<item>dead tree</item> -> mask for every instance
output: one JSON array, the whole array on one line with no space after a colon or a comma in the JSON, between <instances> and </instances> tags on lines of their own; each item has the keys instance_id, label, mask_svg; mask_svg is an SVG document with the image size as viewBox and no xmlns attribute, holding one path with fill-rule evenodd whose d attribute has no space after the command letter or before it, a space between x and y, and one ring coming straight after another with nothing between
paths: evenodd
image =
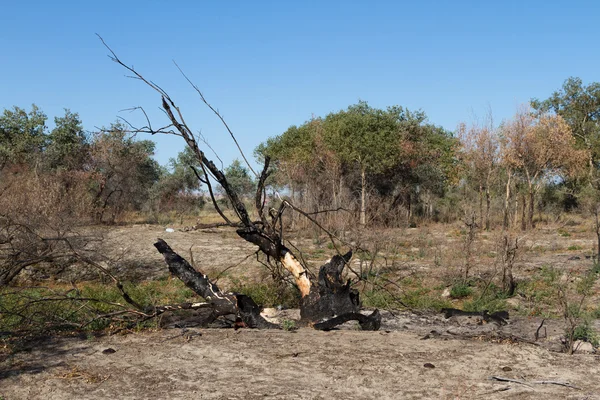
<instances>
[{"instance_id":1,"label":"dead tree","mask_svg":"<svg viewBox=\"0 0 600 400\"><path fill-rule=\"evenodd\" d=\"M353 252L337 255L320 268L317 278L310 272L284 243L282 217L286 206L303 213L287 201L283 201L279 209L265 213L265 183L269 173L269 157L265 158L264 166L258 178L258 182L254 205L258 216L258 220L252 220L246 207L221 170L206 156L185 120L179 108L166 91L121 61L112 49L100 38L109 51L111 60L128 70L134 78L140 80L160 95L162 109L169 119L169 124L157 129L153 128L146 114L147 125L140 129L132 127L136 132L169 134L181 137L190 148L200 162L202 171L196 171L197 176L208 188L214 207L227 225L237 228L236 232L243 239L257 246L270 263L280 263L293 277L300 294L301 321L318 329L327 330L347 321L357 320L365 330L379 330L381 316L376 309L369 317L359 313L361 307L358 290L353 289L351 280L344 281L342 272ZM164 240L159 239L155 246L164 257L170 271L211 305L214 316L233 315L246 327L267 328L275 327L260 316L260 307L249 297L233 293L223 293L203 274L193 269L188 262L172 250ZM236 215L237 222L230 220L220 209L214 197L211 182L211 177L222 187ZM219 112L208 103L200 89L190 81L180 68L176 66L184 77L196 91L204 103L221 121L233 139L245 161L252 170L234 135Z\"/></svg>"}]
</instances>

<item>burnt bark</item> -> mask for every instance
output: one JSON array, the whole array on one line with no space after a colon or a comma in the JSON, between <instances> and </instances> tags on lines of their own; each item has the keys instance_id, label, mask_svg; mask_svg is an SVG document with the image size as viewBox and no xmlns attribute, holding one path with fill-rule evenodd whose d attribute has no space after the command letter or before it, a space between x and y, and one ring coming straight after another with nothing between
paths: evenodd
<instances>
[{"instance_id":1,"label":"burnt bark","mask_svg":"<svg viewBox=\"0 0 600 400\"><path fill-rule=\"evenodd\" d=\"M213 311L213 317L229 315L235 315L237 320L245 326L252 328L277 328L277 325L269 323L260 314L261 308L249 297L241 294L231 293L224 293L204 274L195 270L186 260L173 251L169 245L161 238L154 245L157 249L164 257L170 272L178 278L187 286L200 296L206 300Z\"/></svg>"},{"instance_id":2,"label":"burnt bark","mask_svg":"<svg viewBox=\"0 0 600 400\"><path fill-rule=\"evenodd\" d=\"M342 278L342 273L346 264L350 259L353 253L349 252L343 256L336 255L327 263L320 268L318 280L318 284L313 286L308 296L301 299L301 319L308 321L318 321L326 318L330 318L347 313L357 313L360 309L360 304L358 291L352 289L350 281L344 282Z\"/></svg>"},{"instance_id":3,"label":"burnt bark","mask_svg":"<svg viewBox=\"0 0 600 400\"><path fill-rule=\"evenodd\" d=\"M362 330L376 331L379 330L381 323L381 315L378 310L374 310L369 316L358 313L347 313L313 325L314 328L318 330L328 331L333 329L339 325L352 320L358 321Z\"/></svg>"},{"instance_id":4,"label":"burnt bark","mask_svg":"<svg viewBox=\"0 0 600 400\"><path fill-rule=\"evenodd\" d=\"M344 282L342 276L343 269L352 256L350 252L343 256L335 255L332 260L321 267L317 284L312 286L309 294L301 299L301 322L320 330L330 330L341 324L353 320L357 320L363 330L379 330L381 322L381 316L377 309L368 316L360 313L359 292L352 288L349 280ZM246 295L234 293L224 293L204 274L196 270L182 257L172 250L170 246L161 238L154 245L164 257L170 272L196 293L207 301L207 307L211 307L213 318L230 315L235 315L238 323L235 327L263 328L278 328L278 326L267 321L260 315L262 308Z\"/></svg>"}]
</instances>

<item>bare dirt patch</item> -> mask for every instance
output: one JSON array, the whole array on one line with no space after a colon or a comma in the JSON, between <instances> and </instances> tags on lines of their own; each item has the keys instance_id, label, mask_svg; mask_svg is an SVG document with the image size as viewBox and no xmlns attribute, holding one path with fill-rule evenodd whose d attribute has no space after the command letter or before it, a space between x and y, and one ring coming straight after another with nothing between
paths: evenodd
<instances>
[{"instance_id":1,"label":"bare dirt patch","mask_svg":"<svg viewBox=\"0 0 600 400\"><path fill-rule=\"evenodd\" d=\"M320 332L307 328L291 331L200 329L188 320L179 325L174 317L168 325L186 327L131 334L84 338L51 337L26 344L15 351L0 356L0 396L3 400L24 399L222 399L293 398L299 399L342 398L536 399L541 398L600 399L600 385L595 378L600 371L600 357L588 346L589 354L579 350L573 357L560 353L565 326L561 319L546 319L542 336L536 342L535 335L543 316L523 314L527 298L516 296L508 326L499 326L474 317L445 318L439 313L385 312L381 331L361 332L351 322L338 331ZM259 280L266 275L254 258L246 258L256 250L230 230L220 229L191 232L166 232L164 226L136 225L105 230L101 251L115 262L113 266L121 277L132 279L154 279L169 276L164 261L152 245L157 237L165 238L183 257L192 253L196 266L213 276L230 267L229 274ZM386 264L389 275L421 275L438 285L447 274L456 272L461 264L461 234L455 226L443 230L434 227L371 233L382 242L395 244L381 248L380 254L397 262ZM529 278L546 264L565 269L590 268L594 243L592 234L582 226L539 229L525 237L516 272L518 278ZM481 233L476 244L474 275L483 274L492 267L497 234ZM325 259L333 253L325 241L300 239L311 259ZM280 321L296 318L293 310L269 311ZM568 383L574 387L536 383L541 381ZM493 376L510 379L518 382L489 380ZM449 300L459 309L461 300ZM220 280L227 289L227 275Z\"/></svg>"},{"instance_id":2,"label":"bare dirt patch","mask_svg":"<svg viewBox=\"0 0 600 400\"><path fill-rule=\"evenodd\" d=\"M446 334L428 339L421 333L441 326L403 317L394 318L388 315L383 331L365 332L349 329L322 333L305 327L293 332L281 331L194 329L172 329L121 336L117 335L90 339L72 338L50 338L29 345L29 349L11 356L2 363L0 394L6 399L149 399L247 399L270 398L306 399L347 398L409 399L434 398L536 399L540 398L599 399L600 385L594 377L600 373L599 357L592 354L566 355L549 351L539 346L523 343L455 339ZM533 383L538 381L567 382L578 388ZM513 379L524 383L492 381L492 376Z\"/></svg>"}]
</instances>

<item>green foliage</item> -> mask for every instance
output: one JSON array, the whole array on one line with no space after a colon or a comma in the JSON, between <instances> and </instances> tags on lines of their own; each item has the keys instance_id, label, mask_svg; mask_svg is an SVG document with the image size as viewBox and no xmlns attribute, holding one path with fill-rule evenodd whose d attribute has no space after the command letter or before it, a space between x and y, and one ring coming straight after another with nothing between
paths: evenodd
<instances>
[{"instance_id":1,"label":"green foliage","mask_svg":"<svg viewBox=\"0 0 600 400\"><path fill-rule=\"evenodd\" d=\"M475 296L470 300L465 301L463 304L463 310L468 311L487 311L491 313L498 311L503 311L507 310L507 304L503 293L492 290L488 292L483 296Z\"/></svg>"},{"instance_id":2,"label":"green foliage","mask_svg":"<svg viewBox=\"0 0 600 400\"><path fill-rule=\"evenodd\" d=\"M599 342L600 338L598 334L593 328L588 320L585 320L582 324L576 326L573 332L573 340L578 340L587 342L591 343L594 347L598 347L600 343Z\"/></svg>"},{"instance_id":3,"label":"green foliage","mask_svg":"<svg viewBox=\"0 0 600 400\"><path fill-rule=\"evenodd\" d=\"M282 322L281 326L284 331L293 331L297 330L297 326L295 321L294 320L284 319Z\"/></svg>"},{"instance_id":4,"label":"green foliage","mask_svg":"<svg viewBox=\"0 0 600 400\"><path fill-rule=\"evenodd\" d=\"M413 289L406 289L403 291L402 300L408 307L415 309L434 310L438 311L443 308L452 307L452 303L446 299L442 298L440 294L428 288L422 287L418 287Z\"/></svg>"},{"instance_id":5,"label":"green foliage","mask_svg":"<svg viewBox=\"0 0 600 400\"><path fill-rule=\"evenodd\" d=\"M118 289L113 285L97 283L88 283L80 286L79 290L55 288L15 288L5 287L0 289L0 331L6 332L27 331L48 331L81 329L87 331L102 330L113 324L126 323L135 319L133 314L119 322L108 317L98 318L99 316L123 310L123 307L116 305L121 304L128 308ZM149 281L137 284L127 283L123 286L133 299L143 306L150 306L162 304L175 304L190 301L195 301L199 298L179 280L166 280L162 281Z\"/></svg>"},{"instance_id":6,"label":"green foliage","mask_svg":"<svg viewBox=\"0 0 600 400\"><path fill-rule=\"evenodd\" d=\"M256 189L256 185L248 169L242 165L238 159L236 159L225 169L224 173L228 183L235 192L243 199L253 198Z\"/></svg>"},{"instance_id":7,"label":"green foliage","mask_svg":"<svg viewBox=\"0 0 600 400\"><path fill-rule=\"evenodd\" d=\"M464 282L460 282L455 284L451 287L450 294L450 296L455 299L458 299L468 297L472 295L473 291L469 284Z\"/></svg>"},{"instance_id":8,"label":"green foliage","mask_svg":"<svg viewBox=\"0 0 600 400\"><path fill-rule=\"evenodd\" d=\"M355 105L352 105L346 110L330 114L324 119L323 128L326 133L324 140L328 149L333 151L342 162L351 165L356 163L361 171L369 173L381 173L393 166L401 152L401 138L398 123L414 117L408 111L404 111L401 107L390 107L386 110L372 108L366 102L362 101ZM423 121L424 117L420 114L415 118Z\"/></svg>"},{"instance_id":9,"label":"green foliage","mask_svg":"<svg viewBox=\"0 0 600 400\"><path fill-rule=\"evenodd\" d=\"M31 162L42 153L47 143L46 130L46 124L47 116L34 104L28 114L25 110L15 106L12 110L5 109L3 113L0 117L0 166L5 162L11 162L17 164Z\"/></svg>"},{"instance_id":10,"label":"green foliage","mask_svg":"<svg viewBox=\"0 0 600 400\"><path fill-rule=\"evenodd\" d=\"M83 169L88 157L88 139L83 129L82 123L77 113L73 113L66 108L64 117L55 117L55 127L48 136L48 145L44 153L44 161L50 169L79 170Z\"/></svg>"},{"instance_id":11,"label":"green foliage","mask_svg":"<svg viewBox=\"0 0 600 400\"><path fill-rule=\"evenodd\" d=\"M418 202L422 195L442 196L449 181L455 181L456 149L457 142L448 131L427 123L425 114L421 111L413 112L397 106L380 109L374 108L362 101L343 110L330 114L323 118L315 118L299 126L292 126L284 133L261 144L255 152L258 158L270 155L275 171L275 181L290 188L292 195L302 193L306 201L317 199L320 207L327 207L329 203L334 208L340 206L340 196L345 192L358 203L362 202L364 191L368 190L389 201L395 208L407 202L411 203Z\"/></svg>"}]
</instances>

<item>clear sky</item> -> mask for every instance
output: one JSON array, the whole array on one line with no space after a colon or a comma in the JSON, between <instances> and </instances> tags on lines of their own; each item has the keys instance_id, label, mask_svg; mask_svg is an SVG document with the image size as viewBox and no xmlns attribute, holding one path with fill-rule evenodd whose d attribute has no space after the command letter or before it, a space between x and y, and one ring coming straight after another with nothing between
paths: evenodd
<instances>
[{"instance_id":1,"label":"clear sky","mask_svg":"<svg viewBox=\"0 0 600 400\"><path fill-rule=\"evenodd\" d=\"M143 105L157 125L164 120L157 95L139 82L124 77L125 71L110 61L95 33L99 33L124 61L167 90L181 106L191 128L202 132L227 165L236 155L236 149L217 119L203 107L196 95L171 62L175 60L223 114L248 155L261 142L311 118L339 110L362 99L377 107L396 105L425 111L431 122L454 131L459 121L467 121L491 108L497 121L510 117L518 105L533 97L546 98L570 76L578 76L586 83L600 80L599 22L600 2L594 1L336 1L98 1L21 1L3 1L0 10L0 109L18 106L28 109L34 102L51 118L63 115L63 107L79 113L87 131L113 123L122 109ZM157 159L163 164L184 147L178 137L158 137ZM124 114L128 120L141 121L134 115Z\"/></svg>"}]
</instances>

